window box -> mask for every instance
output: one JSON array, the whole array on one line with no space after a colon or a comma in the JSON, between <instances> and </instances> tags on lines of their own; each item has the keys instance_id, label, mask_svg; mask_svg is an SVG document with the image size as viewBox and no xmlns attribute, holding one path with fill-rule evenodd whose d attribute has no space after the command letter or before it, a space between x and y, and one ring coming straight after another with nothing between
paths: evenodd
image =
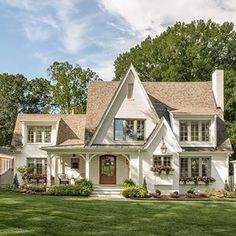
<instances>
[{"instance_id":1,"label":"window box","mask_svg":"<svg viewBox=\"0 0 236 236\"><path fill-rule=\"evenodd\" d=\"M205 185L211 184L216 181L213 177L209 176L197 176L193 177L184 177L180 178L179 182L181 183L179 184L190 185L200 185L207 184Z\"/></svg>"},{"instance_id":2,"label":"window box","mask_svg":"<svg viewBox=\"0 0 236 236\"><path fill-rule=\"evenodd\" d=\"M165 175L169 175L170 173L174 171L174 169L170 166L159 165L156 165L152 166L150 170L156 174L161 175L163 173L165 173Z\"/></svg>"}]
</instances>

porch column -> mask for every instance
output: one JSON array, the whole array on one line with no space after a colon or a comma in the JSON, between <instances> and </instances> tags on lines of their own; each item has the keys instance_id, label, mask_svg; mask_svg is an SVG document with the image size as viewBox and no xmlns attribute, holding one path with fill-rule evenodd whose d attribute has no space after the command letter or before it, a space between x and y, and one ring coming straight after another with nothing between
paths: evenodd
<instances>
[{"instance_id":1,"label":"porch column","mask_svg":"<svg viewBox=\"0 0 236 236\"><path fill-rule=\"evenodd\" d=\"M59 184L58 173L58 162L60 161L58 157L55 157L55 181L54 179L55 184L59 185L57 184Z\"/></svg>"},{"instance_id":2,"label":"porch column","mask_svg":"<svg viewBox=\"0 0 236 236\"><path fill-rule=\"evenodd\" d=\"M86 154L85 163L85 175L86 179L88 179L89 181L90 177L90 163L89 154Z\"/></svg>"},{"instance_id":3,"label":"porch column","mask_svg":"<svg viewBox=\"0 0 236 236\"><path fill-rule=\"evenodd\" d=\"M234 189L236 189L236 161L231 161L231 162L233 165L233 184L232 184Z\"/></svg>"},{"instance_id":4,"label":"porch column","mask_svg":"<svg viewBox=\"0 0 236 236\"><path fill-rule=\"evenodd\" d=\"M47 157L47 187L50 187L51 185L51 158L52 156L48 154Z\"/></svg>"},{"instance_id":5,"label":"porch column","mask_svg":"<svg viewBox=\"0 0 236 236\"><path fill-rule=\"evenodd\" d=\"M140 153L140 150L138 150L138 158L137 156L138 162L138 180L139 186L142 186L143 184L142 169L142 161Z\"/></svg>"}]
</instances>

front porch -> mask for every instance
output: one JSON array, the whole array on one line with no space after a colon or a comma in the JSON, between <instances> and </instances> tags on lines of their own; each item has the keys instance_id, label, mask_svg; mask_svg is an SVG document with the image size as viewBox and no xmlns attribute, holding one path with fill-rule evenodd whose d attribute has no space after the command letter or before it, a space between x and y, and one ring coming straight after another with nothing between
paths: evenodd
<instances>
[{"instance_id":1,"label":"front porch","mask_svg":"<svg viewBox=\"0 0 236 236\"><path fill-rule=\"evenodd\" d=\"M85 178L89 180L95 185L121 185L125 179L131 178L130 165L130 155L118 152L110 154L106 153L83 153L75 152L73 153L68 153L54 154L48 155L47 160L47 186L63 184L74 184L78 179Z\"/></svg>"}]
</instances>

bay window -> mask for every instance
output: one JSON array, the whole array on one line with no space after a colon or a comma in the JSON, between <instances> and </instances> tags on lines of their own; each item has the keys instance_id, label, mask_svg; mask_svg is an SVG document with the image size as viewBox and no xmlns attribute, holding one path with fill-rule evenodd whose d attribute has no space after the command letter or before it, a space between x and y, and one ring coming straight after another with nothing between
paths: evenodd
<instances>
[{"instance_id":1,"label":"bay window","mask_svg":"<svg viewBox=\"0 0 236 236\"><path fill-rule=\"evenodd\" d=\"M114 122L114 140L117 141L143 141L145 138L145 120L127 119L115 119Z\"/></svg>"},{"instance_id":2,"label":"bay window","mask_svg":"<svg viewBox=\"0 0 236 236\"><path fill-rule=\"evenodd\" d=\"M209 142L210 140L210 121L203 121L199 120L201 121L180 121L179 129L180 141L183 142L187 142L191 141L196 142L200 141L205 142Z\"/></svg>"},{"instance_id":3,"label":"bay window","mask_svg":"<svg viewBox=\"0 0 236 236\"><path fill-rule=\"evenodd\" d=\"M209 157L183 157L181 158L180 159L180 177L182 178L200 176L210 176L211 174L211 158Z\"/></svg>"},{"instance_id":4,"label":"bay window","mask_svg":"<svg viewBox=\"0 0 236 236\"><path fill-rule=\"evenodd\" d=\"M51 141L51 126L28 126L27 129L27 142L30 143L50 143Z\"/></svg>"}]
</instances>

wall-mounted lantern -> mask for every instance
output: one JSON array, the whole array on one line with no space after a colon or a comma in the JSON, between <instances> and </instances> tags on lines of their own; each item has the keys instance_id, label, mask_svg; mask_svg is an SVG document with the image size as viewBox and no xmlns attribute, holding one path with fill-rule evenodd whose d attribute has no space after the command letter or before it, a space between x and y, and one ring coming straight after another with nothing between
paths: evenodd
<instances>
[{"instance_id":1,"label":"wall-mounted lantern","mask_svg":"<svg viewBox=\"0 0 236 236\"><path fill-rule=\"evenodd\" d=\"M166 154L167 152L167 147L164 141L164 137L162 135L162 143L161 150L162 154Z\"/></svg>"}]
</instances>

